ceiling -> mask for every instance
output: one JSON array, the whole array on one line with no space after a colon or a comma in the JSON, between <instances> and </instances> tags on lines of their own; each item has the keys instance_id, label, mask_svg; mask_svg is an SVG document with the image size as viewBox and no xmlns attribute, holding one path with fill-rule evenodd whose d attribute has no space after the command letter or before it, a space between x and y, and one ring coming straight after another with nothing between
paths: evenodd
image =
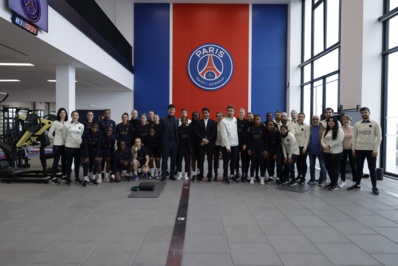
<instances>
[{"instance_id":1,"label":"ceiling","mask_svg":"<svg viewBox=\"0 0 398 266\"><path fill-rule=\"evenodd\" d=\"M126 90L128 89L113 80L90 68L68 55L42 41L38 38L30 34L7 21L0 19L0 63L6 62L19 63L33 63L34 67L18 67L0 66L0 79L18 79L22 82L0 82L0 92L7 92L11 94L17 95L18 91L35 90L42 92L55 91L55 83L46 81L49 79L55 79L55 69L57 64L67 64L75 67L76 71L76 90L105 90L108 88L113 88L113 90ZM253 3L287 3L293 0L220 0L216 1L206 0L197 1L177 0L172 1L162 0L95 0L100 4L143 3L220 3L224 4Z\"/></svg>"}]
</instances>

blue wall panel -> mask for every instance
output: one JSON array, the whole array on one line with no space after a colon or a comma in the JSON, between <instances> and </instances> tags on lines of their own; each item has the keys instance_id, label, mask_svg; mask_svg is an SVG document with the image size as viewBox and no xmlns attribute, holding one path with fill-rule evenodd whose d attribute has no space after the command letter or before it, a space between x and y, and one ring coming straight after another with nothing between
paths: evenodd
<instances>
[{"instance_id":1,"label":"blue wall panel","mask_svg":"<svg viewBox=\"0 0 398 266\"><path fill-rule=\"evenodd\" d=\"M287 42L287 5L252 5L252 76L251 109L254 113L258 113L264 118L267 111L274 112L277 110L286 110L286 64Z\"/></svg>"},{"instance_id":2,"label":"blue wall panel","mask_svg":"<svg viewBox=\"0 0 398 266\"><path fill-rule=\"evenodd\" d=\"M170 41L169 31L170 15L170 8L169 4L135 4L134 13L134 65L135 69L134 80L134 108L141 113L147 113L150 109L163 116L167 113L167 107L169 103L169 63Z\"/></svg>"}]
</instances>

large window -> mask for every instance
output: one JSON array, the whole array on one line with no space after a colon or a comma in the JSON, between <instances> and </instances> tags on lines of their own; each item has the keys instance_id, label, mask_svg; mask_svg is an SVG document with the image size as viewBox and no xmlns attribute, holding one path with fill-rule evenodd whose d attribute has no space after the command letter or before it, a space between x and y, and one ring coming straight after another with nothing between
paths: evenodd
<instances>
[{"instance_id":1,"label":"large window","mask_svg":"<svg viewBox=\"0 0 398 266\"><path fill-rule=\"evenodd\" d=\"M398 95L398 75L397 77L398 62L398 0L385 0L384 15L378 20L383 23L383 34L384 38L383 43L383 71L384 115L385 119L383 129L385 139L383 149L384 154L382 163L386 172L394 175L398 175L398 107L397 103Z\"/></svg>"},{"instance_id":2,"label":"large window","mask_svg":"<svg viewBox=\"0 0 398 266\"><path fill-rule=\"evenodd\" d=\"M310 123L312 115L321 115L323 110L327 107L332 107L336 112L339 105L339 86L340 58L340 10L341 0L302 0L302 47L301 82L301 101L302 111L306 113L306 122Z\"/></svg>"}]
</instances>

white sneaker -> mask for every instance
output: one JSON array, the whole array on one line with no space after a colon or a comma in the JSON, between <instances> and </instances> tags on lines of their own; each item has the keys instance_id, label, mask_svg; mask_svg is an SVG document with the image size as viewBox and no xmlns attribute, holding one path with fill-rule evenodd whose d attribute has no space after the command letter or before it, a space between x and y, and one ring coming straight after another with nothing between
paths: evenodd
<instances>
[{"instance_id":1,"label":"white sneaker","mask_svg":"<svg viewBox=\"0 0 398 266\"><path fill-rule=\"evenodd\" d=\"M107 175L104 179L104 182L109 183L110 181L108 176Z\"/></svg>"},{"instance_id":2,"label":"white sneaker","mask_svg":"<svg viewBox=\"0 0 398 266\"><path fill-rule=\"evenodd\" d=\"M254 178L252 176L250 179L250 184L254 184Z\"/></svg>"},{"instance_id":3,"label":"white sneaker","mask_svg":"<svg viewBox=\"0 0 398 266\"><path fill-rule=\"evenodd\" d=\"M178 173L177 178L177 180L180 180L182 177L182 173L180 173L182 172Z\"/></svg>"},{"instance_id":4,"label":"white sneaker","mask_svg":"<svg viewBox=\"0 0 398 266\"><path fill-rule=\"evenodd\" d=\"M346 186L346 182L344 181L340 182L339 181L338 187L343 188Z\"/></svg>"},{"instance_id":5,"label":"white sneaker","mask_svg":"<svg viewBox=\"0 0 398 266\"><path fill-rule=\"evenodd\" d=\"M262 185L266 184L264 182L264 177L260 177L260 184Z\"/></svg>"},{"instance_id":6,"label":"white sneaker","mask_svg":"<svg viewBox=\"0 0 398 266\"><path fill-rule=\"evenodd\" d=\"M183 175L185 180L188 180L189 179L188 174L189 173L184 173Z\"/></svg>"}]
</instances>

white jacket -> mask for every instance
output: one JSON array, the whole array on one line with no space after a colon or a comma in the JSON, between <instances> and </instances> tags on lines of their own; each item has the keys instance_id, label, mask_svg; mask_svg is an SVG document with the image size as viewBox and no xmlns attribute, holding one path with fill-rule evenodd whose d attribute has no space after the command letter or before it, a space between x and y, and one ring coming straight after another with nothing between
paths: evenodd
<instances>
[{"instance_id":1,"label":"white jacket","mask_svg":"<svg viewBox=\"0 0 398 266\"><path fill-rule=\"evenodd\" d=\"M342 143L344 139L345 134L341 127L339 127L337 136L335 140L333 140L333 135L332 137L333 131L331 130L330 129L326 135L325 134L326 131L325 131L322 136L321 141L321 145L324 146L330 146L330 152L331 154L335 154L342 153L343 151L343 145Z\"/></svg>"},{"instance_id":2,"label":"white jacket","mask_svg":"<svg viewBox=\"0 0 398 266\"><path fill-rule=\"evenodd\" d=\"M54 121L53 121L48 133L48 136L50 140L53 140L53 145L58 146L64 146L65 144L65 140L63 136L64 124L68 122L64 122L56 120ZM54 131L55 133L53 137L53 135Z\"/></svg>"},{"instance_id":3,"label":"white jacket","mask_svg":"<svg viewBox=\"0 0 398 266\"><path fill-rule=\"evenodd\" d=\"M220 124L221 128L221 145L222 147L226 147L226 149L230 149L231 147L238 146L239 144L237 126L237 119L234 117L231 118L225 117L221 120Z\"/></svg>"},{"instance_id":4,"label":"white jacket","mask_svg":"<svg viewBox=\"0 0 398 266\"><path fill-rule=\"evenodd\" d=\"M82 142L82 136L84 132L84 125L78 122L75 123L71 121L67 121L69 122L65 122L64 127L63 133L65 141L65 147L72 148L80 148L80 146Z\"/></svg>"},{"instance_id":5,"label":"white jacket","mask_svg":"<svg viewBox=\"0 0 398 266\"><path fill-rule=\"evenodd\" d=\"M293 133L289 132L288 132L286 137L281 137L282 145L282 147L284 158L291 158L293 154L296 155L300 155L300 151L295 137Z\"/></svg>"}]
</instances>

